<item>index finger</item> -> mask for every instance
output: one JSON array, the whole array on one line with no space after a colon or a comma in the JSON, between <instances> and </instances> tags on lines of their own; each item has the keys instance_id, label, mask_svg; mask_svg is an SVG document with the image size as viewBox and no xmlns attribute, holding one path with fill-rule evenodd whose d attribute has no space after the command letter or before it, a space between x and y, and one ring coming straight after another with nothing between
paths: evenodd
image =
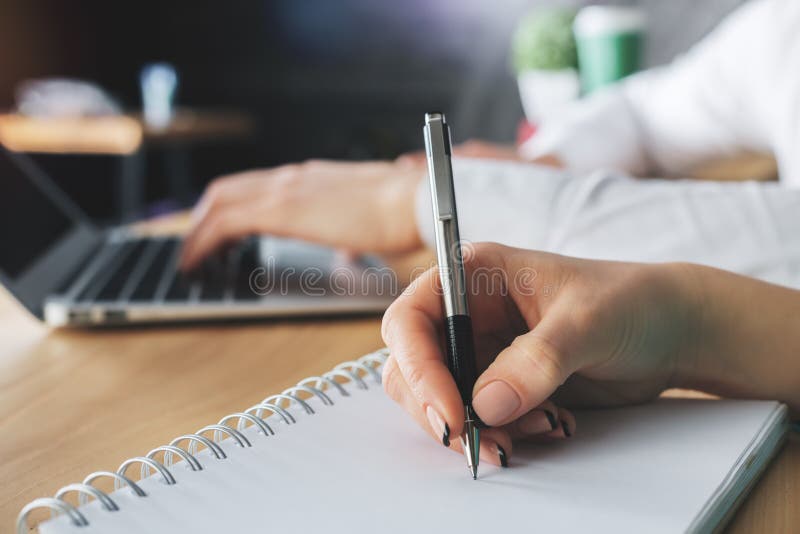
<instances>
[{"instance_id":1,"label":"index finger","mask_svg":"<svg viewBox=\"0 0 800 534\"><path fill-rule=\"evenodd\" d=\"M382 335L412 395L434 427L446 424L451 434L460 436L464 419L463 404L455 382L445 363L441 342L443 319L441 291L438 268L433 267L417 278L389 308L383 318ZM443 428L433 428L438 432L446 432Z\"/></svg>"}]
</instances>

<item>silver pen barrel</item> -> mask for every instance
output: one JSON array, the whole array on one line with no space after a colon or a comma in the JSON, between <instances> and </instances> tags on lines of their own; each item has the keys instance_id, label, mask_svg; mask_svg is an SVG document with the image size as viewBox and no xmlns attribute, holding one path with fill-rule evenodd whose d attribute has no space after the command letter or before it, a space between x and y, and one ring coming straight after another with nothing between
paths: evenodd
<instances>
[{"instance_id":1,"label":"silver pen barrel","mask_svg":"<svg viewBox=\"0 0 800 534\"><path fill-rule=\"evenodd\" d=\"M449 128L442 113L427 113L425 119L424 133L435 228L437 255L445 312L445 331L448 367L455 381L464 405L465 418L461 441L471 475L476 480L479 460L480 436L477 419L471 405L472 393L477 376L472 325L467 302L467 287L458 226L451 160L451 141Z\"/></svg>"},{"instance_id":2,"label":"silver pen barrel","mask_svg":"<svg viewBox=\"0 0 800 534\"><path fill-rule=\"evenodd\" d=\"M442 114L438 113L427 113L424 130L425 134L429 177L433 200L437 257L443 290L443 298L446 316L469 315L466 284L457 218L455 198L453 194L452 171L450 158L451 144L449 129Z\"/></svg>"}]
</instances>

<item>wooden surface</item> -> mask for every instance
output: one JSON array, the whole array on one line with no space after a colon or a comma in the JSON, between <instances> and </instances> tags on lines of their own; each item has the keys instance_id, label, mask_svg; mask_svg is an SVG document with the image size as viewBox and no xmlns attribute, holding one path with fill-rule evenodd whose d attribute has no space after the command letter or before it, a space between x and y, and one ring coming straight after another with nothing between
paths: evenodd
<instances>
[{"instance_id":1,"label":"wooden surface","mask_svg":"<svg viewBox=\"0 0 800 534\"><path fill-rule=\"evenodd\" d=\"M320 374L337 364L382 346L378 318L276 321L242 324L158 327L91 331L49 330L32 318L0 286L0 532L10 531L21 507L34 498L53 495L63 485L80 481L94 470L115 470L126 458L141 455L183 433L191 432L247 407L309 375ZM800 439L793 435L728 526L732 533L797 532L800 525ZM185 219L173 218L160 223L158 230L173 231L183 226ZM425 253L408 262L403 268L430 263ZM46 518L42 510L33 520Z\"/></svg>"},{"instance_id":2,"label":"wooden surface","mask_svg":"<svg viewBox=\"0 0 800 534\"><path fill-rule=\"evenodd\" d=\"M142 126L144 143L150 145L185 144L192 143L205 143L220 140L246 137L254 131L255 127L254 121L250 116L240 112L228 111L219 111L182 109L178 111L170 124L164 128L153 128L144 123L139 115L135 116Z\"/></svg>"},{"instance_id":3,"label":"wooden surface","mask_svg":"<svg viewBox=\"0 0 800 534\"><path fill-rule=\"evenodd\" d=\"M697 179L719 181L743 181L747 180L766 181L778 180L778 169L777 162L773 155L764 153L744 153L718 160L706 162L691 170L690 176Z\"/></svg>"},{"instance_id":4,"label":"wooden surface","mask_svg":"<svg viewBox=\"0 0 800 534\"><path fill-rule=\"evenodd\" d=\"M253 121L247 116L237 112L179 110L169 125L159 129L149 127L139 115L127 115L100 117L79 117L45 118L28 117L17 114L0 114L0 142L12 150L23 152L73 154L93 154L126 155L134 153L143 145L182 144L213 141L221 139L245 136L254 130Z\"/></svg>"},{"instance_id":5,"label":"wooden surface","mask_svg":"<svg viewBox=\"0 0 800 534\"><path fill-rule=\"evenodd\" d=\"M27 117L15 114L0 115L0 142L11 150L19 152L74 154L96 154L125 155L135 153L141 145L143 135L140 123L131 117L123 116L95 117L71 117L44 119Z\"/></svg>"}]
</instances>

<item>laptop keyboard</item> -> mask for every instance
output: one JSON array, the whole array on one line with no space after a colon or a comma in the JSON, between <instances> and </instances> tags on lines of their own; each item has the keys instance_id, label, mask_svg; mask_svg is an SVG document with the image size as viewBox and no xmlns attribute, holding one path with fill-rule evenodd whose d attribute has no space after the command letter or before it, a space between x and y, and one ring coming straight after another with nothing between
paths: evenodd
<instances>
[{"instance_id":1,"label":"laptop keyboard","mask_svg":"<svg viewBox=\"0 0 800 534\"><path fill-rule=\"evenodd\" d=\"M98 302L121 302L144 303L158 301L174 303L191 301L216 302L230 300L256 300L261 297L250 288L250 274L259 265L257 239L249 239L223 253L211 257L192 273L183 273L177 269L181 240L177 238L143 238L113 243L100 251L101 257L100 266L78 292L76 300L83 303Z\"/></svg>"},{"instance_id":2,"label":"laptop keyboard","mask_svg":"<svg viewBox=\"0 0 800 534\"><path fill-rule=\"evenodd\" d=\"M149 301L154 300L161 280L164 275L166 268L178 245L177 239L167 239L155 245L156 249L153 258L145 267L141 277L131 292L129 299L132 301Z\"/></svg>"}]
</instances>

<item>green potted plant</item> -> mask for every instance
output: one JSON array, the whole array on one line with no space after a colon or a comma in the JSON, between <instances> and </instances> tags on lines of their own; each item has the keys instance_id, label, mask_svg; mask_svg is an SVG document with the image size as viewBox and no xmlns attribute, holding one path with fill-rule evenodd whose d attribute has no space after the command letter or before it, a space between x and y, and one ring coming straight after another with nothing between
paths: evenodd
<instances>
[{"instance_id":1,"label":"green potted plant","mask_svg":"<svg viewBox=\"0 0 800 534\"><path fill-rule=\"evenodd\" d=\"M561 7L538 8L524 17L520 22L513 36L511 51L513 66L517 74L521 102L528 121L534 125L540 123L546 115L557 111L565 104L577 98L580 93L577 52L573 29L576 10Z\"/></svg>"}]
</instances>

